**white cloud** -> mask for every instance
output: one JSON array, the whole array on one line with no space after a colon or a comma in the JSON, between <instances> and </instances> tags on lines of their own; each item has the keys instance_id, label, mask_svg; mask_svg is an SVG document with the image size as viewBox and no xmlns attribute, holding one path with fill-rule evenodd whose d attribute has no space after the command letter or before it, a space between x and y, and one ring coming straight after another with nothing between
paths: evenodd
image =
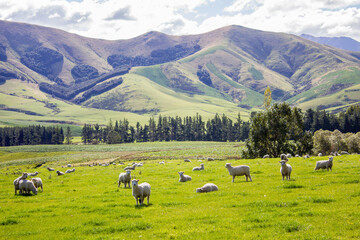
<instances>
[{"instance_id":1,"label":"white cloud","mask_svg":"<svg viewBox=\"0 0 360 240\"><path fill-rule=\"evenodd\" d=\"M152 0L88 0L76 1L54 0L20 0L14 1L0 0L0 19L5 20L25 22L59 28L71 32L90 37L110 39L121 39L135 37L149 31L159 31L176 35L201 33L228 25L241 25L247 27L270 31L285 32L297 34L306 33L318 36L338 36L342 35L352 37L360 41L360 0L235 0L188 0L174 1ZM204 19L195 17L206 12L206 7L216 1L224 6L210 17Z\"/></svg>"}]
</instances>

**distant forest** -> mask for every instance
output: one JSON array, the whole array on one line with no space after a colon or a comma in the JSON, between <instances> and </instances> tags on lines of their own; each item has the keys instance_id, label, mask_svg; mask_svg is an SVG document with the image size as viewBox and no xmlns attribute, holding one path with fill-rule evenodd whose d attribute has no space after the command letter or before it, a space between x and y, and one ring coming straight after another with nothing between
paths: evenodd
<instances>
[{"instance_id":1,"label":"distant forest","mask_svg":"<svg viewBox=\"0 0 360 240\"><path fill-rule=\"evenodd\" d=\"M249 135L251 125L251 121L243 121L239 114L235 121L231 119L224 114L221 117L218 113L211 119L204 121L201 115L196 114L196 116L178 117L165 117L160 115L156 121L154 117L150 118L147 124L141 125L138 121L135 126L131 125L127 119L112 121L106 126L85 124L82 129L82 142L86 144L109 143L107 144L138 142L165 141L243 141L247 139ZM45 144L63 144L66 137L66 143L71 143L71 135L70 128L64 133L63 128L58 126L45 127L38 125L39 126L17 127L6 127L0 128L0 146L30 145ZM333 131L337 129L344 133L351 132L353 133L360 132L360 106L356 105L348 108L346 112L341 112L337 114L328 113L324 110L318 110L308 109L303 114L303 128L313 133L319 129ZM255 116L257 112L252 112L251 118Z\"/></svg>"}]
</instances>

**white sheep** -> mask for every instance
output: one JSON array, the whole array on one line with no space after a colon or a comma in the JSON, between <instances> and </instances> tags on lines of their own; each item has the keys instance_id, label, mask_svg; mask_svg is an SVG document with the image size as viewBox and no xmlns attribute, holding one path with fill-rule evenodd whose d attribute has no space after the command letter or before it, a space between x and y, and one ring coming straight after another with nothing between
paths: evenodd
<instances>
[{"instance_id":1,"label":"white sheep","mask_svg":"<svg viewBox=\"0 0 360 240\"><path fill-rule=\"evenodd\" d=\"M197 188L196 191L197 193L201 193L214 191L218 191L218 187L214 184L212 183L208 183L206 184L202 187L201 188Z\"/></svg>"},{"instance_id":2,"label":"white sheep","mask_svg":"<svg viewBox=\"0 0 360 240\"><path fill-rule=\"evenodd\" d=\"M322 153L318 153L318 156L321 157L322 155Z\"/></svg>"},{"instance_id":3,"label":"white sheep","mask_svg":"<svg viewBox=\"0 0 360 240\"><path fill-rule=\"evenodd\" d=\"M304 159L310 158L309 154L306 154L304 157Z\"/></svg>"},{"instance_id":4,"label":"white sheep","mask_svg":"<svg viewBox=\"0 0 360 240\"><path fill-rule=\"evenodd\" d=\"M184 159L184 162L190 162L192 161L188 159Z\"/></svg>"},{"instance_id":5,"label":"white sheep","mask_svg":"<svg viewBox=\"0 0 360 240\"><path fill-rule=\"evenodd\" d=\"M280 157L281 160L288 160L287 155L285 154L281 154Z\"/></svg>"},{"instance_id":6,"label":"white sheep","mask_svg":"<svg viewBox=\"0 0 360 240\"><path fill-rule=\"evenodd\" d=\"M64 173L58 170L56 172L58 176L63 175L64 175Z\"/></svg>"},{"instance_id":7,"label":"white sheep","mask_svg":"<svg viewBox=\"0 0 360 240\"><path fill-rule=\"evenodd\" d=\"M34 184L34 186L38 189L40 186L43 193L43 184L41 178L32 178L31 180Z\"/></svg>"},{"instance_id":8,"label":"white sheep","mask_svg":"<svg viewBox=\"0 0 360 240\"><path fill-rule=\"evenodd\" d=\"M130 167L130 166L124 168L125 171L130 170L135 170L136 166L137 165L133 165L133 166Z\"/></svg>"},{"instance_id":9,"label":"white sheep","mask_svg":"<svg viewBox=\"0 0 360 240\"><path fill-rule=\"evenodd\" d=\"M71 164L67 164L67 167L72 167L72 165Z\"/></svg>"},{"instance_id":10,"label":"white sheep","mask_svg":"<svg viewBox=\"0 0 360 240\"><path fill-rule=\"evenodd\" d=\"M56 169L48 167L47 166L48 171L54 171Z\"/></svg>"},{"instance_id":11,"label":"white sheep","mask_svg":"<svg viewBox=\"0 0 360 240\"><path fill-rule=\"evenodd\" d=\"M285 163L289 160L282 160L278 162L281 164L280 172L282 175L282 179L283 181L285 176L287 180L290 180L290 177L292 169L291 165Z\"/></svg>"},{"instance_id":12,"label":"white sheep","mask_svg":"<svg viewBox=\"0 0 360 240\"><path fill-rule=\"evenodd\" d=\"M35 173L28 173L28 176L36 176L40 173L36 171Z\"/></svg>"},{"instance_id":13,"label":"white sheep","mask_svg":"<svg viewBox=\"0 0 360 240\"><path fill-rule=\"evenodd\" d=\"M232 182L234 182L235 176L241 176L245 175L246 176L246 180L247 182L249 177L251 182L252 180L252 179L250 175L250 167L246 165L243 165L232 167L230 163L226 163L225 167L228 169L229 173L233 177Z\"/></svg>"},{"instance_id":14,"label":"white sheep","mask_svg":"<svg viewBox=\"0 0 360 240\"><path fill-rule=\"evenodd\" d=\"M288 153L289 154L286 154L287 159L288 158L291 158L292 156L292 155Z\"/></svg>"},{"instance_id":15,"label":"white sheep","mask_svg":"<svg viewBox=\"0 0 360 240\"><path fill-rule=\"evenodd\" d=\"M193 171L197 171L204 170L204 164L200 164L200 167L195 167L191 170Z\"/></svg>"},{"instance_id":16,"label":"white sheep","mask_svg":"<svg viewBox=\"0 0 360 240\"><path fill-rule=\"evenodd\" d=\"M26 192L24 193L30 194L30 191L34 193L36 196L37 194L37 189L32 181L30 181L26 179L23 179L19 181L19 187L20 193Z\"/></svg>"},{"instance_id":17,"label":"white sheep","mask_svg":"<svg viewBox=\"0 0 360 240\"><path fill-rule=\"evenodd\" d=\"M159 164L164 165L165 163L165 161L161 161L160 163L159 161Z\"/></svg>"},{"instance_id":18,"label":"white sheep","mask_svg":"<svg viewBox=\"0 0 360 240\"><path fill-rule=\"evenodd\" d=\"M15 195L17 194L17 190L21 190L19 188L19 181L22 180L26 179L28 175L27 173L22 173L22 176L21 176L17 178L13 181L15 191Z\"/></svg>"},{"instance_id":19,"label":"white sheep","mask_svg":"<svg viewBox=\"0 0 360 240\"><path fill-rule=\"evenodd\" d=\"M66 173L70 173L75 172L75 168L71 169L69 169L64 172Z\"/></svg>"},{"instance_id":20,"label":"white sheep","mask_svg":"<svg viewBox=\"0 0 360 240\"><path fill-rule=\"evenodd\" d=\"M119 175L118 182L118 187L120 187L121 183L124 183L125 186L123 187L126 188L126 186L127 182L130 189L131 173L131 172L132 171L128 170L124 173L120 173Z\"/></svg>"},{"instance_id":21,"label":"white sheep","mask_svg":"<svg viewBox=\"0 0 360 240\"><path fill-rule=\"evenodd\" d=\"M330 168L331 172L332 171L333 161L333 157L329 157L328 160L317 161L316 163L316 167L315 167L314 171L320 169L327 169L328 172Z\"/></svg>"},{"instance_id":22,"label":"white sheep","mask_svg":"<svg viewBox=\"0 0 360 240\"><path fill-rule=\"evenodd\" d=\"M190 181L192 180L191 176L187 175L186 174L185 176L183 171L181 171L177 173L181 176L180 177L179 182L183 182Z\"/></svg>"},{"instance_id":23,"label":"white sheep","mask_svg":"<svg viewBox=\"0 0 360 240\"><path fill-rule=\"evenodd\" d=\"M271 157L267 154L263 156L263 159L268 158L269 158Z\"/></svg>"},{"instance_id":24,"label":"white sheep","mask_svg":"<svg viewBox=\"0 0 360 240\"><path fill-rule=\"evenodd\" d=\"M149 183L143 182L145 183L138 184L139 180L134 179L133 181L132 179L132 194L136 200L136 204L138 207L138 201L140 202L140 206L142 205L145 197L147 197L147 203L149 206L149 200L151 191L151 187Z\"/></svg>"}]
</instances>

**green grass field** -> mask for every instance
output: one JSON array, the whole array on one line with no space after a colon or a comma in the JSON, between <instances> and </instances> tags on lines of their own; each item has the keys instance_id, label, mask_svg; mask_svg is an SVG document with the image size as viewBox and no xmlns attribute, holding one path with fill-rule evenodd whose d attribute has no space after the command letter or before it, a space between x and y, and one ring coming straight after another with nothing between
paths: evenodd
<instances>
[{"instance_id":1,"label":"green grass field","mask_svg":"<svg viewBox=\"0 0 360 240\"><path fill-rule=\"evenodd\" d=\"M359 155L352 155L335 157L333 172L321 171L314 172L315 162L328 157L292 158L288 162L293 166L292 181L281 181L279 159L239 159L243 147L241 143L196 142L161 142L114 145L25 146L0 148L0 239L250 239L360 239L360 233L360 166ZM123 172L124 165L111 165L107 167L96 167L80 166L88 162L107 162L113 160L117 163L124 162L125 166L133 162L143 161L144 165L131 173L142 182L150 182L152 190L149 205L137 207L131 189L117 188L117 181L119 173ZM37 195L14 195L13 180L23 173L37 171L44 184L44 192L39 191ZM244 177L237 177L233 184L225 166L225 162L230 162L233 166L245 164L250 166L253 182L246 182ZM61 166L68 163L75 164L76 172L60 176L46 170L47 165L57 170L66 171ZM195 189L209 182L214 183L219 187L219 191L208 193L196 193ZM178 182L178 171L183 171L192 177L192 181L183 183ZM199 158L205 166L205 171L192 172L192 167L200 165ZM33 169L38 162L46 162L41 168ZM183 158L189 158L193 162L185 163ZM215 161L207 161L207 157L215 158ZM157 163L163 160L166 162L164 166Z\"/></svg>"}]
</instances>

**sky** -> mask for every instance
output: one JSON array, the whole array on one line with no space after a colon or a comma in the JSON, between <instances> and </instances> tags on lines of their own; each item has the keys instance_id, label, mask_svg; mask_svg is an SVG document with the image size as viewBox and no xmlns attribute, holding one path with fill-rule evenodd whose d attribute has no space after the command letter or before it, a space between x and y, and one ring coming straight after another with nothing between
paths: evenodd
<instances>
[{"instance_id":1,"label":"sky","mask_svg":"<svg viewBox=\"0 0 360 240\"><path fill-rule=\"evenodd\" d=\"M111 40L132 38L150 31L157 31L172 35L178 35L197 34L211 31L229 25L239 25L250 28L268 31L289 33L299 35L303 33L315 36L331 37L348 36L360 42L360 0L11 0L0 0L0 20L15 21L57 28L84 36Z\"/></svg>"}]
</instances>

